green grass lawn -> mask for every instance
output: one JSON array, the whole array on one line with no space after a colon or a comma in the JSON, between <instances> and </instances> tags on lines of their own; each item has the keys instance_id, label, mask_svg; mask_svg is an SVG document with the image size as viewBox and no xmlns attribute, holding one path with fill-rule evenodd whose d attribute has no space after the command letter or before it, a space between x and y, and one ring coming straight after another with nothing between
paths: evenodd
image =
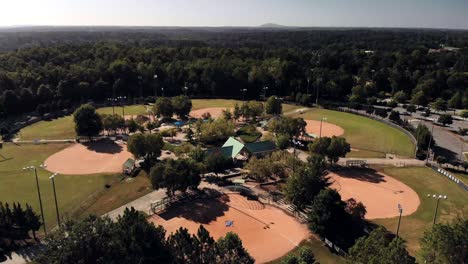
<instances>
[{"instance_id":1,"label":"green grass lawn","mask_svg":"<svg viewBox=\"0 0 468 264\"><path fill-rule=\"evenodd\" d=\"M428 168L422 167L403 168L385 167L383 173L403 182L413 189L419 196L421 203L417 211L413 215L402 217L400 229L400 236L407 241L408 250L415 256L419 247L419 241L422 236L425 229L431 227L436 203L435 199L427 197L427 194L443 194L448 196L447 200L440 200L437 222L444 222L450 221L458 216L466 219L468 215L468 194L454 182ZM383 225L392 232L396 232L398 218L394 218L373 220L378 224Z\"/></svg>"},{"instance_id":2,"label":"green grass lawn","mask_svg":"<svg viewBox=\"0 0 468 264\"><path fill-rule=\"evenodd\" d=\"M65 116L67 117L62 117L48 121L41 121L30 126L24 128L19 131L17 135L21 140L48 139L71 139L76 137L73 120L72 116ZM239 105L243 102L238 100L216 99L192 99L193 106L192 110L214 107L233 108L237 102ZM125 115L147 115L146 107L143 105L131 105L125 107ZM107 107L103 108L100 108L96 111L101 114L112 114L112 107ZM299 106L285 104L283 107L283 111L285 112L300 108ZM116 114L122 115L122 107L118 107L116 106L114 110Z\"/></svg>"},{"instance_id":3,"label":"green grass lawn","mask_svg":"<svg viewBox=\"0 0 468 264\"><path fill-rule=\"evenodd\" d=\"M328 247L324 246L323 242L313 237L308 240L301 242L300 246L306 246L311 248L315 257L316 261L322 264L342 264L346 263L344 258L331 252ZM285 257L281 258L268 263L270 264L280 264ZM298 254L298 247L289 253Z\"/></svg>"},{"instance_id":4,"label":"green grass lawn","mask_svg":"<svg viewBox=\"0 0 468 264\"><path fill-rule=\"evenodd\" d=\"M327 122L335 124L345 129L344 136L351 145L352 148L357 149L364 152L355 151L348 156L355 157L364 157L363 154L368 157L382 157L383 153L393 153L401 156L412 157L414 156L415 145L412 142L405 134L397 129L377 121L357 115L324 109L318 109L314 108L303 114L294 114L293 117L301 117L305 119L319 120L323 117L327 118Z\"/></svg>"},{"instance_id":5,"label":"green grass lawn","mask_svg":"<svg viewBox=\"0 0 468 264\"><path fill-rule=\"evenodd\" d=\"M76 134L74 130L74 125L72 116L65 116L67 117L62 117L48 121L41 121L24 128L19 131L17 135L21 140L48 139L71 139L76 137Z\"/></svg>"},{"instance_id":6,"label":"green grass lawn","mask_svg":"<svg viewBox=\"0 0 468 264\"><path fill-rule=\"evenodd\" d=\"M38 213L40 213L35 180L32 171L23 171L22 167L33 165L37 167L50 155L68 146L67 144L17 145L9 143L4 146L0 153L4 156L12 159L0 162L0 201L12 203L12 202L29 203ZM97 174L93 175L58 175L55 180L60 212L65 215L80 207L82 203L94 195L105 190L104 185L115 182L119 177L119 175L111 174ZM51 182L48 178L52 173L39 168L38 170L40 190L41 190L44 212L47 226L50 228L56 225L55 207Z\"/></svg>"}]
</instances>

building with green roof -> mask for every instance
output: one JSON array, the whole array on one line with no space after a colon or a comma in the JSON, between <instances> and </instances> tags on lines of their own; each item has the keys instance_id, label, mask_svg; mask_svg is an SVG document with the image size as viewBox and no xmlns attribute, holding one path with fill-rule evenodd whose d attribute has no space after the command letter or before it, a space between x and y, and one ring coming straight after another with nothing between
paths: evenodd
<instances>
[{"instance_id":1,"label":"building with green roof","mask_svg":"<svg viewBox=\"0 0 468 264\"><path fill-rule=\"evenodd\" d=\"M233 137L230 137L223 145L222 147L215 148L211 148L207 150L207 155L211 155L215 153L219 153L226 157L229 157L233 159L245 160L253 156L259 157L264 156L276 150L276 144L271 141L264 141L249 143L245 144L237 140Z\"/></svg>"}]
</instances>

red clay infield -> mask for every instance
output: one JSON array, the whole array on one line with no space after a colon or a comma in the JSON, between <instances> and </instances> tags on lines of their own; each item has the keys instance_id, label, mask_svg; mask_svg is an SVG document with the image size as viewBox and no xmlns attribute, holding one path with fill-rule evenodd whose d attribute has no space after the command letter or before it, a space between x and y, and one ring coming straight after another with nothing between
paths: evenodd
<instances>
[{"instance_id":1,"label":"red clay infield","mask_svg":"<svg viewBox=\"0 0 468 264\"><path fill-rule=\"evenodd\" d=\"M222 115L223 110L227 109L225 108L204 108L200 109L194 110L190 112L190 116L196 118L201 118L203 114L208 112L209 113L211 114L211 117L215 119L221 117Z\"/></svg>"},{"instance_id":2,"label":"red clay infield","mask_svg":"<svg viewBox=\"0 0 468 264\"><path fill-rule=\"evenodd\" d=\"M78 175L112 172L121 172L123 163L133 155L127 151L127 146L114 143L94 142L96 143L82 144L75 144L52 155L45 161L48 170L52 172L56 172L61 174Z\"/></svg>"},{"instance_id":3,"label":"red clay infield","mask_svg":"<svg viewBox=\"0 0 468 264\"><path fill-rule=\"evenodd\" d=\"M344 129L336 125L330 123L324 122L322 122L322 131L321 135L324 137L340 136L344 134ZM318 136L320 135L320 121L312 120L305 120L306 124L307 124L306 128L306 132L314 134Z\"/></svg>"},{"instance_id":4,"label":"red clay infield","mask_svg":"<svg viewBox=\"0 0 468 264\"><path fill-rule=\"evenodd\" d=\"M340 194L343 200L354 198L356 201L361 202L365 205L367 210L366 219L389 218L398 216L399 214L397 207L400 203L403 208L403 215L410 215L416 211L420 203L419 197L415 191L403 183L393 178L370 169L356 170L342 171L335 173L331 173L328 175L333 183L331 187L336 189Z\"/></svg>"},{"instance_id":5,"label":"red clay infield","mask_svg":"<svg viewBox=\"0 0 468 264\"><path fill-rule=\"evenodd\" d=\"M169 211L150 217L148 220L156 225L161 225L170 233L174 232L181 227L187 228L192 233L196 233L201 223L208 230L213 238L217 239L230 231L238 234L249 253L256 261L256 263L263 263L274 260L286 254L297 246L303 240L308 238L310 234L306 226L297 222L294 218L288 215L279 209L256 201L247 200L246 198L238 194L221 195L221 197L204 200L199 200L188 202L184 204L170 208ZM225 222L229 220L234 222L232 227L226 227Z\"/></svg>"}]
</instances>

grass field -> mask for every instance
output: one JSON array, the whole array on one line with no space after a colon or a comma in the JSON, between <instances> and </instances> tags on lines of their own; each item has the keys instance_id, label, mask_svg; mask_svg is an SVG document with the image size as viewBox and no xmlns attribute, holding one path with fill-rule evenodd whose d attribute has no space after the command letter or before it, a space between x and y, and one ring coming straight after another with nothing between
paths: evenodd
<instances>
[{"instance_id":1,"label":"grass field","mask_svg":"<svg viewBox=\"0 0 468 264\"><path fill-rule=\"evenodd\" d=\"M468 215L468 194L454 182L428 168L422 167L405 168L383 167L383 173L401 181L410 187L419 195L421 203L417 211L413 215L402 217L400 229L400 234L407 242L408 250L415 256L419 247L419 240L422 236L425 229L431 227L436 203L435 199L427 197L427 194L443 194L448 196L447 200L440 200L437 222L445 222L453 219L458 216L466 218ZM383 225L392 232L396 232L398 218L392 218L388 219L383 219L373 220L378 224ZM397 209L395 204L395 211Z\"/></svg>"},{"instance_id":2,"label":"grass field","mask_svg":"<svg viewBox=\"0 0 468 264\"><path fill-rule=\"evenodd\" d=\"M344 136L351 145L352 148L360 150L351 152L349 156L354 157L380 157L385 156L384 153L392 153L397 155L410 157L414 156L415 145L412 142L405 134L397 129L377 121L356 115L335 111L323 109L316 109L314 108L303 114L294 114L293 117L301 117L305 119L319 120L323 117L327 118L326 122L332 123L341 127L345 130Z\"/></svg>"},{"instance_id":3,"label":"grass field","mask_svg":"<svg viewBox=\"0 0 468 264\"><path fill-rule=\"evenodd\" d=\"M72 116L65 116L67 117L62 117L48 121L41 121L25 128L19 131L20 132L16 136L23 140L46 139L71 139L76 137L74 130L74 125ZM236 103L240 105L243 102L238 100L214 99L192 99L193 110L216 107L229 108L233 108ZM147 115L146 107L143 105L131 105L125 107L125 115ZM112 107L106 107L96 110L101 114L112 114L113 111ZM283 111L285 112L300 108L299 106L289 105L283 105ZM114 110L116 114L121 115L122 113L122 107L116 106Z\"/></svg>"},{"instance_id":4,"label":"grass field","mask_svg":"<svg viewBox=\"0 0 468 264\"><path fill-rule=\"evenodd\" d=\"M327 247L322 244L324 243L317 239L312 237L309 240L301 242L302 243L298 246L306 246L311 248L315 257L316 261L323 264L342 264L346 263L345 259L342 257L331 252L330 251ZM285 257L281 258L271 262L268 263L270 264L280 264ZM296 248L296 249L290 252L290 253L294 254L298 254L299 247Z\"/></svg>"},{"instance_id":5,"label":"grass field","mask_svg":"<svg viewBox=\"0 0 468 264\"><path fill-rule=\"evenodd\" d=\"M5 144L0 153L4 156L12 159L0 162L0 201L12 203L13 202L28 203L39 213L39 206L35 179L32 171L23 171L22 167L33 165L37 167L50 155L68 146L67 144L25 145ZM77 176L69 175L58 175L55 181L60 212L64 215L69 212L78 207L90 197L101 191L105 190L105 184L112 183L118 179L120 175L110 174L96 174L94 175ZM48 178L52 173L39 168L38 171L40 186L46 223L49 228L56 225L55 207L51 182Z\"/></svg>"}]
</instances>

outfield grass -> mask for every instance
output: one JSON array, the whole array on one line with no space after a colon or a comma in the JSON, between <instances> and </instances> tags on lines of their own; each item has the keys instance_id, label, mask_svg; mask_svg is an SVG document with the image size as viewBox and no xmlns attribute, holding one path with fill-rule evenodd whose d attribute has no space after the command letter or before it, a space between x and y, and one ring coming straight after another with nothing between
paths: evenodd
<instances>
[{"instance_id":1,"label":"outfield grass","mask_svg":"<svg viewBox=\"0 0 468 264\"><path fill-rule=\"evenodd\" d=\"M16 136L22 140L47 139L71 139L76 137L76 134L74 130L74 125L72 116L65 116L67 117L62 117L48 121L42 121L21 129ZM238 100L216 99L193 99L192 102L193 106L192 110L215 107L229 108L233 108L236 103L240 105L243 102ZM131 105L125 107L125 115L147 115L146 106L145 105ZM101 114L112 114L113 110L112 107L106 107L104 108L100 108L96 111ZM283 112L288 112L302 107L292 105L283 104ZM114 110L116 114L121 115L122 113L122 107L116 106Z\"/></svg>"},{"instance_id":2,"label":"outfield grass","mask_svg":"<svg viewBox=\"0 0 468 264\"><path fill-rule=\"evenodd\" d=\"M412 254L416 256L419 248L419 241L423 234L424 230L431 227L436 203L435 199L427 197L427 194L443 194L448 196L447 200L440 200L437 222L447 222L459 216L466 219L468 215L468 194L454 182L426 167L397 168L393 167L385 167L381 170L386 174L406 184L414 190L419 195L421 203L417 211L413 215L402 217L400 229L400 236L407 241L408 250ZM396 232L398 218L394 218L373 220L378 224L383 225L392 232ZM395 204L395 211L397 209Z\"/></svg>"},{"instance_id":3,"label":"outfield grass","mask_svg":"<svg viewBox=\"0 0 468 264\"><path fill-rule=\"evenodd\" d=\"M40 213L35 180L32 171L23 171L22 167L33 165L37 167L50 155L68 146L67 144L20 145L10 144L4 144L4 148L0 152L4 156L12 159L0 162L0 201L10 203L14 202L29 203L38 213ZM58 175L55 181L60 212L65 216L67 212L71 212L78 207L92 195L104 190L104 185L110 183L114 182L118 179L119 175L113 174L96 174L94 175L81 175L77 176L65 175ZM46 225L50 228L56 225L55 207L51 182L48 178L52 173L39 168L38 170L40 190L41 190Z\"/></svg>"},{"instance_id":4,"label":"outfield grass","mask_svg":"<svg viewBox=\"0 0 468 264\"><path fill-rule=\"evenodd\" d=\"M323 242L313 237L308 240L300 242L300 245L287 254L293 253L291 254L298 254L299 247L306 246L311 248L315 257L316 261L323 264L342 264L346 263L344 258L331 252L328 247L324 246ZM280 264L285 257L283 257L268 263L271 264Z\"/></svg>"},{"instance_id":5,"label":"outfield grass","mask_svg":"<svg viewBox=\"0 0 468 264\"><path fill-rule=\"evenodd\" d=\"M370 155L366 157L382 157L383 153L391 153L412 158L414 155L415 146L408 136L399 130L380 122L368 118L353 114L330 110L313 108L303 114L294 114L293 117L301 117L305 119L319 120L323 117L327 118L327 122L340 126L345 130L344 136L351 145L352 148L367 152ZM352 157L363 157L362 153L355 151L349 154Z\"/></svg>"},{"instance_id":6,"label":"outfield grass","mask_svg":"<svg viewBox=\"0 0 468 264\"><path fill-rule=\"evenodd\" d=\"M76 137L76 134L74 130L74 125L72 116L65 116L67 117L62 117L48 121L41 121L24 128L19 131L17 135L21 140L48 139L71 139Z\"/></svg>"}]
</instances>

